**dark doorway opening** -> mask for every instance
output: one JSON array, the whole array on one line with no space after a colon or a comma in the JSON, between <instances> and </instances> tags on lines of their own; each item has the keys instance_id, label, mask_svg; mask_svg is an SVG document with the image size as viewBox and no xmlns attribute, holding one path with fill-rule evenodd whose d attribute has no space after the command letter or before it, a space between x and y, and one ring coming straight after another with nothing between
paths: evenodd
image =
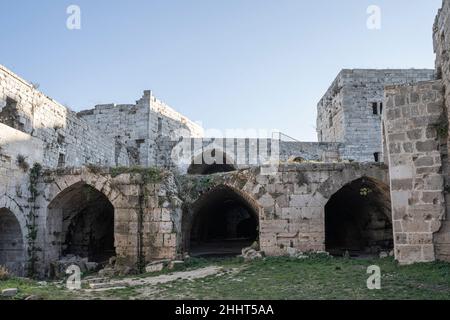
<instances>
[{"instance_id":1,"label":"dark doorway opening","mask_svg":"<svg viewBox=\"0 0 450 320\"><path fill-rule=\"evenodd\" d=\"M393 238L390 195L388 186L382 183L369 178L361 178L345 186L333 195L328 202L325 208L325 239L326 249L330 254L342 256L347 254L351 256L377 255L383 251L391 251L393 248Z\"/></svg>"},{"instance_id":2,"label":"dark doorway opening","mask_svg":"<svg viewBox=\"0 0 450 320\"><path fill-rule=\"evenodd\" d=\"M204 195L194 206L193 217L190 227L186 236L189 237L188 246L189 253L193 256L231 256L240 254L242 249L250 246L258 241L259 230L258 223L258 213L255 207L250 204L245 198L236 191L227 187L219 187Z\"/></svg>"},{"instance_id":3,"label":"dark doorway opening","mask_svg":"<svg viewBox=\"0 0 450 320\"><path fill-rule=\"evenodd\" d=\"M79 257L86 258L90 261L102 264L106 264L109 258L115 255L114 238L114 208L106 196L94 188L84 183L79 183L66 190L51 203L49 216L48 227L50 234L55 237L55 242L60 247L55 249L59 252L58 256L74 255Z\"/></svg>"},{"instance_id":4,"label":"dark doorway opening","mask_svg":"<svg viewBox=\"0 0 450 320\"><path fill-rule=\"evenodd\" d=\"M216 173L236 171L236 168L231 160L227 157L225 153L219 150L215 149L207 153L209 154L207 155L204 153L198 157L194 159L192 163L189 167L187 173L195 175L207 175Z\"/></svg>"},{"instance_id":5,"label":"dark doorway opening","mask_svg":"<svg viewBox=\"0 0 450 320\"><path fill-rule=\"evenodd\" d=\"M24 243L22 233L19 222L13 213L9 210L4 208L0 208L0 265L6 268L9 272L18 276L23 276L25 271Z\"/></svg>"}]
</instances>

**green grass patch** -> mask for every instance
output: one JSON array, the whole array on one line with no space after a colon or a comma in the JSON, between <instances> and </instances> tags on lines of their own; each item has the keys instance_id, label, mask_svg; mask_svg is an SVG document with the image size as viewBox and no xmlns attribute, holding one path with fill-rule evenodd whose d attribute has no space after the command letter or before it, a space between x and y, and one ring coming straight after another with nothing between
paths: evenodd
<instances>
[{"instance_id":1,"label":"green grass patch","mask_svg":"<svg viewBox=\"0 0 450 320\"><path fill-rule=\"evenodd\" d=\"M334 258L322 255L312 255L306 259L297 259L284 257L268 258L247 263L238 258L218 259L203 259L191 258L174 270L165 270L161 272L137 276L142 277L156 276L173 272L193 270L213 265L223 267L224 272L209 277L192 280L178 280L148 288L139 286L94 293L72 292L52 284L40 286L33 280L15 279L0 281L0 289L9 288L19 288L19 295L14 299L22 299L30 295L35 295L45 299L135 299L187 299L250 300L272 299L279 300L320 300L324 299L353 300L370 300L393 299L410 300L414 299L425 300L450 300L450 264L442 262L424 263L407 266L400 266L392 258L380 259L358 259ZM381 290L369 290L366 285L368 277L367 268L372 265L378 265L381 270Z\"/></svg>"},{"instance_id":2,"label":"green grass patch","mask_svg":"<svg viewBox=\"0 0 450 320\"><path fill-rule=\"evenodd\" d=\"M11 278L11 279L0 281L0 291L4 289L11 288L17 288L19 293L15 296L10 298L0 297L0 299L7 300L5 299L16 300L22 300L28 297L33 296L38 299L47 300L68 300L76 298L75 293L68 290L63 287L58 286L56 283L48 283L45 285L41 285L36 281L28 279L22 278Z\"/></svg>"},{"instance_id":3,"label":"green grass patch","mask_svg":"<svg viewBox=\"0 0 450 320\"><path fill-rule=\"evenodd\" d=\"M400 266L392 259L361 260L315 256L308 259L274 258L268 258L247 264L239 271L192 281L181 281L178 285L165 288L159 298L168 299L182 296L187 299L236 299L242 300L255 299L300 300L320 299L358 300L387 299L450 299L450 264L438 262L434 263L418 264L410 266ZM366 268L371 265L378 265L381 269L382 276L381 283L381 290L369 290L366 285L369 275ZM223 261L221 265L236 266L236 261L231 263Z\"/></svg>"}]
</instances>

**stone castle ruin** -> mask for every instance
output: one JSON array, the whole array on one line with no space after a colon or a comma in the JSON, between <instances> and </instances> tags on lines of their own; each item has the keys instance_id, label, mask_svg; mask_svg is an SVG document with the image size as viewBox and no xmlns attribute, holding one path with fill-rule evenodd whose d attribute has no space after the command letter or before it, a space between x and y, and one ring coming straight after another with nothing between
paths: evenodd
<instances>
[{"instance_id":1,"label":"stone castle ruin","mask_svg":"<svg viewBox=\"0 0 450 320\"><path fill-rule=\"evenodd\" d=\"M301 142L280 137L261 139L217 139L205 137L202 127L175 111L148 91L134 104L96 106L92 109L76 113L38 91L35 87L0 65L0 264L18 275L49 277L61 275L68 264L75 262L90 270L99 269L122 273L143 271L148 264L162 260L178 260L188 256L235 255L250 246L269 255L283 255L304 252L328 252L334 255L354 256L392 254L402 264L440 260L450 261L449 185L448 124L450 105L450 0L444 0L433 28L436 70L342 70L318 104L317 128L318 142Z\"/></svg>"}]
</instances>

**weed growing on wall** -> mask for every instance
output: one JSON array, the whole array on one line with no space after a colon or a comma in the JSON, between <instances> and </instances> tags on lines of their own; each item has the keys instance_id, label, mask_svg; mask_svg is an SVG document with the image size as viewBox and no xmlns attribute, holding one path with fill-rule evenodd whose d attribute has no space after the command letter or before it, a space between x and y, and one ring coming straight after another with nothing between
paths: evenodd
<instances>
[{"instance_id":1,"label":"weed growing on wall","mask_svg":"<svg viewBox=\"0 0 450 320\"><path fill-rule=\"evenodd\" d=\"M29 190L30 196L29 200L30 206L29 205L30 210L27 216L27 226L28 232L27 236L28 246L28 277L35 277L36 264L37 260L37 255L36 255L39 250L36 245L37 233L38 232L36 223L37 217L37 210L36 201L39 195L38 187L37 187L39 178L40 178L42 170L42 166L36 162L30 171L29 176Z\"/></svg>"}]
</instances>

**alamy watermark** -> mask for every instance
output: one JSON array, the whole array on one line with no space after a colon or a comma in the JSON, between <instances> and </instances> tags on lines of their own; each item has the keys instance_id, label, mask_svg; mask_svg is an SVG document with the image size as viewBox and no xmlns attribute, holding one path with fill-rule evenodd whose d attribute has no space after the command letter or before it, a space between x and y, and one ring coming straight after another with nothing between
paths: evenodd
<instances>
[{"instance_id":1,"label":"alamy watermark","mask_svg":"<svg viewBox=\"0 0 450 320\"><path fill-rule=\"evenodd\" d=\"M367 274L371 274L367 280L367 288L370 290L380 290L381 288L381 270L379 266L374 265L367 267Z\"/></svg>"},{"instance_id":2,"label":"alamy watermark","mask_svg":"<svg viewBox=\"0 0 450 320\"><path fill-rule=\"evenodd\" d=\"M66 282L66 285L67 289L72 290L80 290L81 288L81 270L79 266L75 265L70 265L66 270L66 274L70 275L69 276Z\"/></svg>"},{"instance_id":3,"label":"alamy watermark","mask_svg":"<svg viewBox=\"0 0 450 320\"><path fill-rule=\"evenodd\" d=\"M66 12L68 16L66 21L66 25L67 29L72 30L80 30L81 28L81 8L77 5L71 5L67 7Z\"/></svg>"},{"instance_id":4,"label":"alamy watermark","mask_svg":"<svg viewBox=\"0 0 450 320\"><path fill-rule=\"evenodd\" d=\"M171 161L180 167L194 165L224 165L247 166L257 165L261 166L261 175L272 175L277 173L280 162L280 139L274 139L268 133L273 131L257 130L229 130L222 131L218 130L214 130L214 136L219 138L191 138L189 130L185 129L176 130L171 133L171 140L177 142L171 152ZM254 138L235 138L229 136L240 136L244 137L253 136L257 136ZM213 134L208 131L208 135Z\"/></svg>"},{"instance_id":5,"label":"alamy watermark","mask_svg":"<svg viewBox=\"0 0 450 320\"><path fill-rule=\"evenodd\" d=\"M367 14L369 15L367 19L366 25L369 30L380 30L381 28L381 18L382 20L381 13L381 9L379 6L375 5L370 5L367 9Z\"/></svg>"}]
</instances>

